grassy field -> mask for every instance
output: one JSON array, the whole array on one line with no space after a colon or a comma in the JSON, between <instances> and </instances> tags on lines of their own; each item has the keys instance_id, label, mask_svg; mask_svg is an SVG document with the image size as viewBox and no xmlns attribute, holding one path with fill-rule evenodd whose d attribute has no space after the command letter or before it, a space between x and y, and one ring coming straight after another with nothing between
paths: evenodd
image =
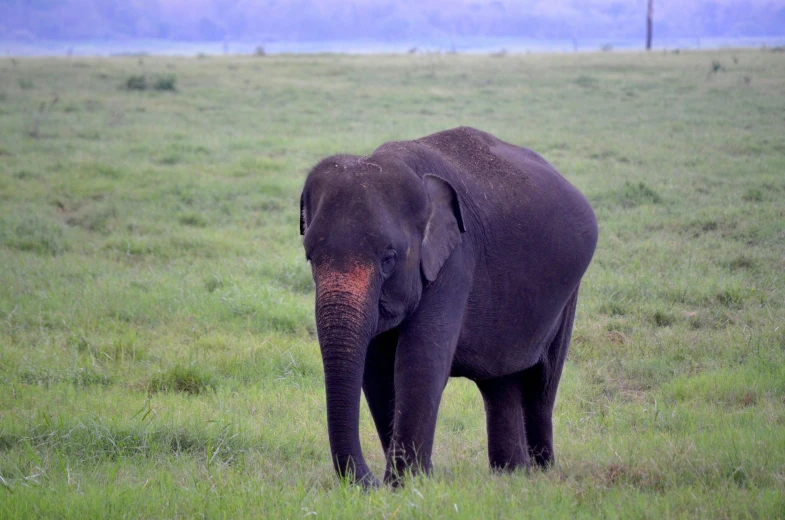
<instances>
[{"instance_id":1,"label":"grassy field","mask_svg":"<svg viewBox=\"0 0 785 520\"><path fill-rule=\"evenodd\" d=\"M295 56L182 58L2 59L0 63L0 518L322 517L425 518L615 517L783 518L785 508L785 54L762 49L685 53L470 56ZM369 493L338 483L329 460L321 360L314 332L312 282L298 236L298 196L307 169L323 155L339 152L367 153L386 140L414 138L458 125L472 125L542 153L593 202L600 225L599 249L583 283L575 331L554 417L558 465L549 472L497 476L488 472L482 400L471 382L452 379L445 393L436 435L434 477L413 479L401 492L384 489ZM369 462L378 476L385 463L365 404L360 432Z\"/></svg>"}]
</instances>

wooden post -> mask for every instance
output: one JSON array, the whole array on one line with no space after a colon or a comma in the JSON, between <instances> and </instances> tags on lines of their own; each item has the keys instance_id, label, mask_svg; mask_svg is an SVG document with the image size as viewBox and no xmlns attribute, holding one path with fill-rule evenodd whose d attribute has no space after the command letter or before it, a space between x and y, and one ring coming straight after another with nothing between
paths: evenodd
<instances>
[{"instance_id":1,"label":"wooden post","mask_svg":"<svg viewBox=\"0 0 785 520\"><path fill-rule=\"evenodd\" d=\"M646 49L647 51L651 50L652 40L652 22L653 4L653 0L648 0L647 11L646 30L647 28L646 41Z\"/></svg>"}]
</instances>

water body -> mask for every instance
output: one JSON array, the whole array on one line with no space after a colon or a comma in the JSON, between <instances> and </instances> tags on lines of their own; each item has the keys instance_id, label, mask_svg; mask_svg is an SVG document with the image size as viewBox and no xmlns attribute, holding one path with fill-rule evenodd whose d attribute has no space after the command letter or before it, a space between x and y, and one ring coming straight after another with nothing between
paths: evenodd
<instances>
[{"instance_id":1,"label":"water body","mask_svg":"<svg viewBox=\"0 0 785 520\"><path fill-rule=\"evenodd\" d=\"M136 54L193 56L197 55L252 54L261 46L267 54L317 54L330 53L353 54L401 54L409 52L452 52L476 54L486 54L504 52L514 53L575 52L589 52L602 50L631 51L644 50L644 39L621 39L549 40L493 37L472 38L452 38L387 42L371 40L303 41L277 41L255 42L226 41L212 42L181 42L164 40L62 41L38 41L30 42L0 41L0 53L9 56L106 56ZM785 46L785 36L764 37L710 38L682 38L654 40L654 50L682 50Z\"/></svg>"}]
</instances>

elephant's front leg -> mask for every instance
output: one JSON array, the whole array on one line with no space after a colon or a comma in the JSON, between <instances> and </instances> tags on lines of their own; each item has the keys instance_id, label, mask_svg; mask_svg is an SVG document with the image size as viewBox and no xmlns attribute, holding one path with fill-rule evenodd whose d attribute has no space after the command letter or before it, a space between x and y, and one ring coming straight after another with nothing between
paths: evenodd
<instances>
[{"instance_id":1,"label":"elephant's front leg","mask_svg":"<svg viewBox=\"0 0 785 520\"><path fill-rule=\"evenodd\" d=\"M455 284L440 291L438 287L424 297L416 314L401 327L395 362L395 411L392 443L387 454L386 482L398 485L405 472L409 469L412 473L429 472L432 466L431 457L439 405L450 371L460 330L467 293L466 285Z\"/></svg>"},{"instance_id":2,"label":"elephant's front leg","mask_svg":"<svg viewBox=\"0 0 785 520\"><path fill-rule=\"evenodd\" d=\"M375 337L370 343L366 357L363 378L363 390L382 445L383 451L387 453L392 439L394 419L395 393L394 382L394 370L398 333L397 329L392 329Z\"/></svg>"},{"instance_id":3,"label":"elephant's front leg","mask_svg":"<svg viewBox=\"0 0 785 520\"><path fill-rule=\"evenodd\" d=\"M414 474L421 472L428 473L432 467L431 458L435 429L440 401L449 373L449 362L443 355L423 355L414 351L424 348L423 344L410 344L405 346L399 345L396 362L395 375L395 412L392 442L387 453L387 466L384 481L397 486L407 469Z\"/></svg>"}]
</instances>

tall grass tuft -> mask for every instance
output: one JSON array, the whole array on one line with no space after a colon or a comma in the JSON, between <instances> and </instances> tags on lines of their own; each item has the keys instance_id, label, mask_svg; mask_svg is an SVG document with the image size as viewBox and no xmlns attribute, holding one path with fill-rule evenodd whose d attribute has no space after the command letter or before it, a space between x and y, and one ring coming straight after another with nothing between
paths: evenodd
<instances>
[{"instance_id":1,"label":"tall grass tuft","mask_svg":"<svg viewBox=\"0 0 785 520\"><path fill-rule=\"evenodd\" d=\"M147 385L149 393L164 392L179 392L194 395L198 395L210 390L215 390L216 386L216 378L211 372L197 365L193 364L187 365L177 364L154 376Z\"/></svg>"},{"instance_id":2,"label":"tall grass tuft","mask_svg":"<svg viewBox=\"0 0 785 520\"><path fill-rule=\"evenodd\" d=\"M130 90L137 90L142 91L147 89L147 78L143 75L131 75L125 80L124 85L125 89Z\"/></svg>"},{"instance_id":3,"label":"tall grass tuft","mask_svg":"<svg viewBox=\"0 0 785 520\"><path fill-rule=\"evenodd\" d=\"M158 75L151 79L144 75L135 74L128 77L123 84L124 89L129 90L144 91L150 89L158 91L176 91L176 85L177 79L174 74L170 74Z\"/></svg>"},{"instance_id":4,"label":"tall grass tuft","mask_svg":"<svg viewBox=\"0 0 785 520\"><path fill-rule=\"evenodd\" d=\"M177 80L175 74L167 74L165 75L157 76L153 83L153 89L159 91L173 91L177 90L176 85Z\"/></svg>"}]
</instances>

